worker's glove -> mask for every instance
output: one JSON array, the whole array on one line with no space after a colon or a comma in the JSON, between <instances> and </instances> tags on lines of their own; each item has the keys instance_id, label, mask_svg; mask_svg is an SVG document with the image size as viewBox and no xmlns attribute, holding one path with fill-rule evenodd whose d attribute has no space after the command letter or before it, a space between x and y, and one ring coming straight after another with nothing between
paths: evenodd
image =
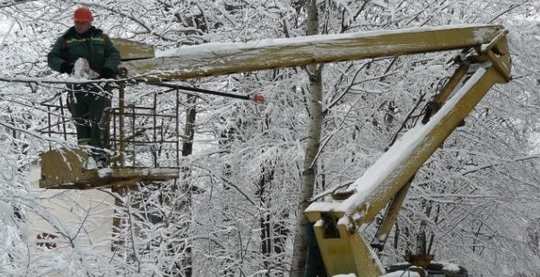
<instances>
[{"instance_id":1,"label":"worker's glove","mask_svg":"<svg viewBox=\"0 0 540 277\"><path fill-rule=\"evenodd\" d=\"M101 73L100 77L106 79L115 79L118 74L117 72L111 69L110 68L104 67Z\"/></svg>"},{"instance_id":2,"label":"worker's glove","mask_svg":"<svg viewBox=\"0 0 540 277\"><path fill-rule=\"evenodd\" d=\"M78 58L73 67L73 75L75 78L86 79L95 79L100 76L99 75L99 74L94 71L90 68L89 62L86 59L82 58Z\"/></svg>"},{"instance_id":3,"label":"worker's glove","mask_svg":"<svg viewBox=\"0 0 540 277\"><path fill-rule=\"evenodd\" d=\"M125 67L122 66L118 67L118 76L122 78L127 78L128 74L128 69Z\"/></svg>"},{"instance_id":4,"label":"worker's glove","mask_svg":"<svg viewBox=\"0 0 540 277\"><path fill-rule=\"evenodd\" d=\"M60 72L62 73L66 73L71 74L73 71L73 64L67 62L63 62L60 67Z\"/></svg>"}]
</instances>

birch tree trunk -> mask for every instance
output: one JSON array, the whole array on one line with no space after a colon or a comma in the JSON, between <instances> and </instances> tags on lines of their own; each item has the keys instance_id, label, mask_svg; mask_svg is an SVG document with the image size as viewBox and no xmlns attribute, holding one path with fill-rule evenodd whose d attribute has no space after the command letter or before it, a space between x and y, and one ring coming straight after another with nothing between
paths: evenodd
<instances>
[{"instance_id":1,"label":"birch tree trunk","mask_svg":"<svg viewBox=\"0 0 540 277\"><path fill-rule=\"evenodd\" d=\"M297 219L292 260L290 274L291 277L300 277L304 276L307 250L306 229L309 223L302 213L306 209L313 194L316 180L316 164L314 160L319 149L321 130L322 108L322 78L321 73L322 69L322 65L310 65L306 67L309 78L309 88L311 96L309 105L309 109L311 117L309 124L304 163L302 191L300 196L298 208L296 215ZM310 0L306 2L306 7L308 16L307 25L307 35L313 35L318 34L318 26L319 24L316 0Z\"/></svg>"}]
</instances>

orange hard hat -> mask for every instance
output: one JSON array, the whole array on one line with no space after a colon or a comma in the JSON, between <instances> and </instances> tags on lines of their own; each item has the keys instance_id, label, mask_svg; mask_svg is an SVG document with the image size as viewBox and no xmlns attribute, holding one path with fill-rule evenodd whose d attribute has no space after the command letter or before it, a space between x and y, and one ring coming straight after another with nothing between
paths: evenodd
<instances>
[{"instance_id":1,"label":"orange hard hat","mask_svg":"<svg viewBox=\"0 0 540 277\"><path fill-rule=\"evenodd\" d=\"M80 7L75 10L73 17L74 22L85 22L89 23L93 21L93 17L92 13L89 8L85 7Z\"/></svg>"}]
</instances>

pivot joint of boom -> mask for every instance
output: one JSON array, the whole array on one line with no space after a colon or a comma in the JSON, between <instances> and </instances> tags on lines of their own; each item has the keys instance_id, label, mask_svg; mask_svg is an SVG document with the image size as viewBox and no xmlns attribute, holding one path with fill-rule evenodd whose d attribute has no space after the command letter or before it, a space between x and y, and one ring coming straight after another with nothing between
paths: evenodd
<instances>
[{"instance_id":1,"label":"pivot joint of boom","mask_svg":"<svg viewBox=\"0 0 540 277\"><path fill-rule=\"evenodd\" d=\"M430 117L437 112L457 89L480 67L485 66L486 63L494 67L501 77L497 82L504 83L511 81L511 60L508 48L506 35L509 31L505 30L500 30L498 34L489 42L476 47L467 49L452 59L453 62L459 66L445 84L439 92L425 107L425 113L421 123L425 124L429 121Z\"/></svg>"}]
</instances>

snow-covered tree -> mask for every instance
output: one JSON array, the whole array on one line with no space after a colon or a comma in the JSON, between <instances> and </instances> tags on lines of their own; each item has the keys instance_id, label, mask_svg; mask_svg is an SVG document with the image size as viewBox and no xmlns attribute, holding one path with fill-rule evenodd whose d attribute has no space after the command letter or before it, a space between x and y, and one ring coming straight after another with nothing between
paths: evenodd
<instances>
[{"instance_id":1,"label":"snow-covered tree","mask_svg":"<svg viewBox=\"0 0 540 277\"><path fill-rule=\"evenodd\" d=\"M122 251L103 253L102 247L84 242L85 218L93 212L83 209L65 194L45 195L31 185L30 171L41 153L50 147L73 146L74 138L46 137L39 132L47 123L46 109L39 104L63 91L63 83L29 82L28 77L51 81L66 79L46 67L46 54L54 40L72 24L71 16L75 5L88 5L94 12L97 26L112 36L153 44L159 52L182 46L213 42L243 42L252 40L301 36L306 34L308 23L308 4L313 3L319 14L318 32L327 34L463 23L502 23L509 31L514 78L510 83L494 87L475 110L417 174L405 205L382 256L387 264L401 260L402 256L421 247L438 259L454 261L466 267L471 274L489 276L532 276L539 271L538 240L538 202L540 198L539 123L540 114L538 41L539 1L418 1L404 0L364 1L334 0L304 1L169 0L49 1L13 1L0 2L2 65L0 89L0 137L2 157L0 164L1 245L0 274L8 276L38 276L56 272L76 276L288 276L301 198L310 121L315 111L310 102L313 84L305 68L285 68L193 80L190 85L241 94L262 93L268 101L262 105L205 95L179 97L182 137L176 139L194 148L180 159L181 178L173 182L126 193L111 193L120 205ZM454 68L448 62L455 53L436 53L327 64L321 68L322 88L320 134L312 185L315 192L355 180L384 152L414 106L431 98ZM43 236L38 247L30 230L32 217L44 218L56 231L55 243L67 246L56 252ZM80 218L74 223L53 215L42 202L43 198L65 200ZM128 86L127 100L142 106L150 93L161 89L146 85ZM166 110L176 105L172 96L159 104Z\"/></svg>"}]
</instances>

